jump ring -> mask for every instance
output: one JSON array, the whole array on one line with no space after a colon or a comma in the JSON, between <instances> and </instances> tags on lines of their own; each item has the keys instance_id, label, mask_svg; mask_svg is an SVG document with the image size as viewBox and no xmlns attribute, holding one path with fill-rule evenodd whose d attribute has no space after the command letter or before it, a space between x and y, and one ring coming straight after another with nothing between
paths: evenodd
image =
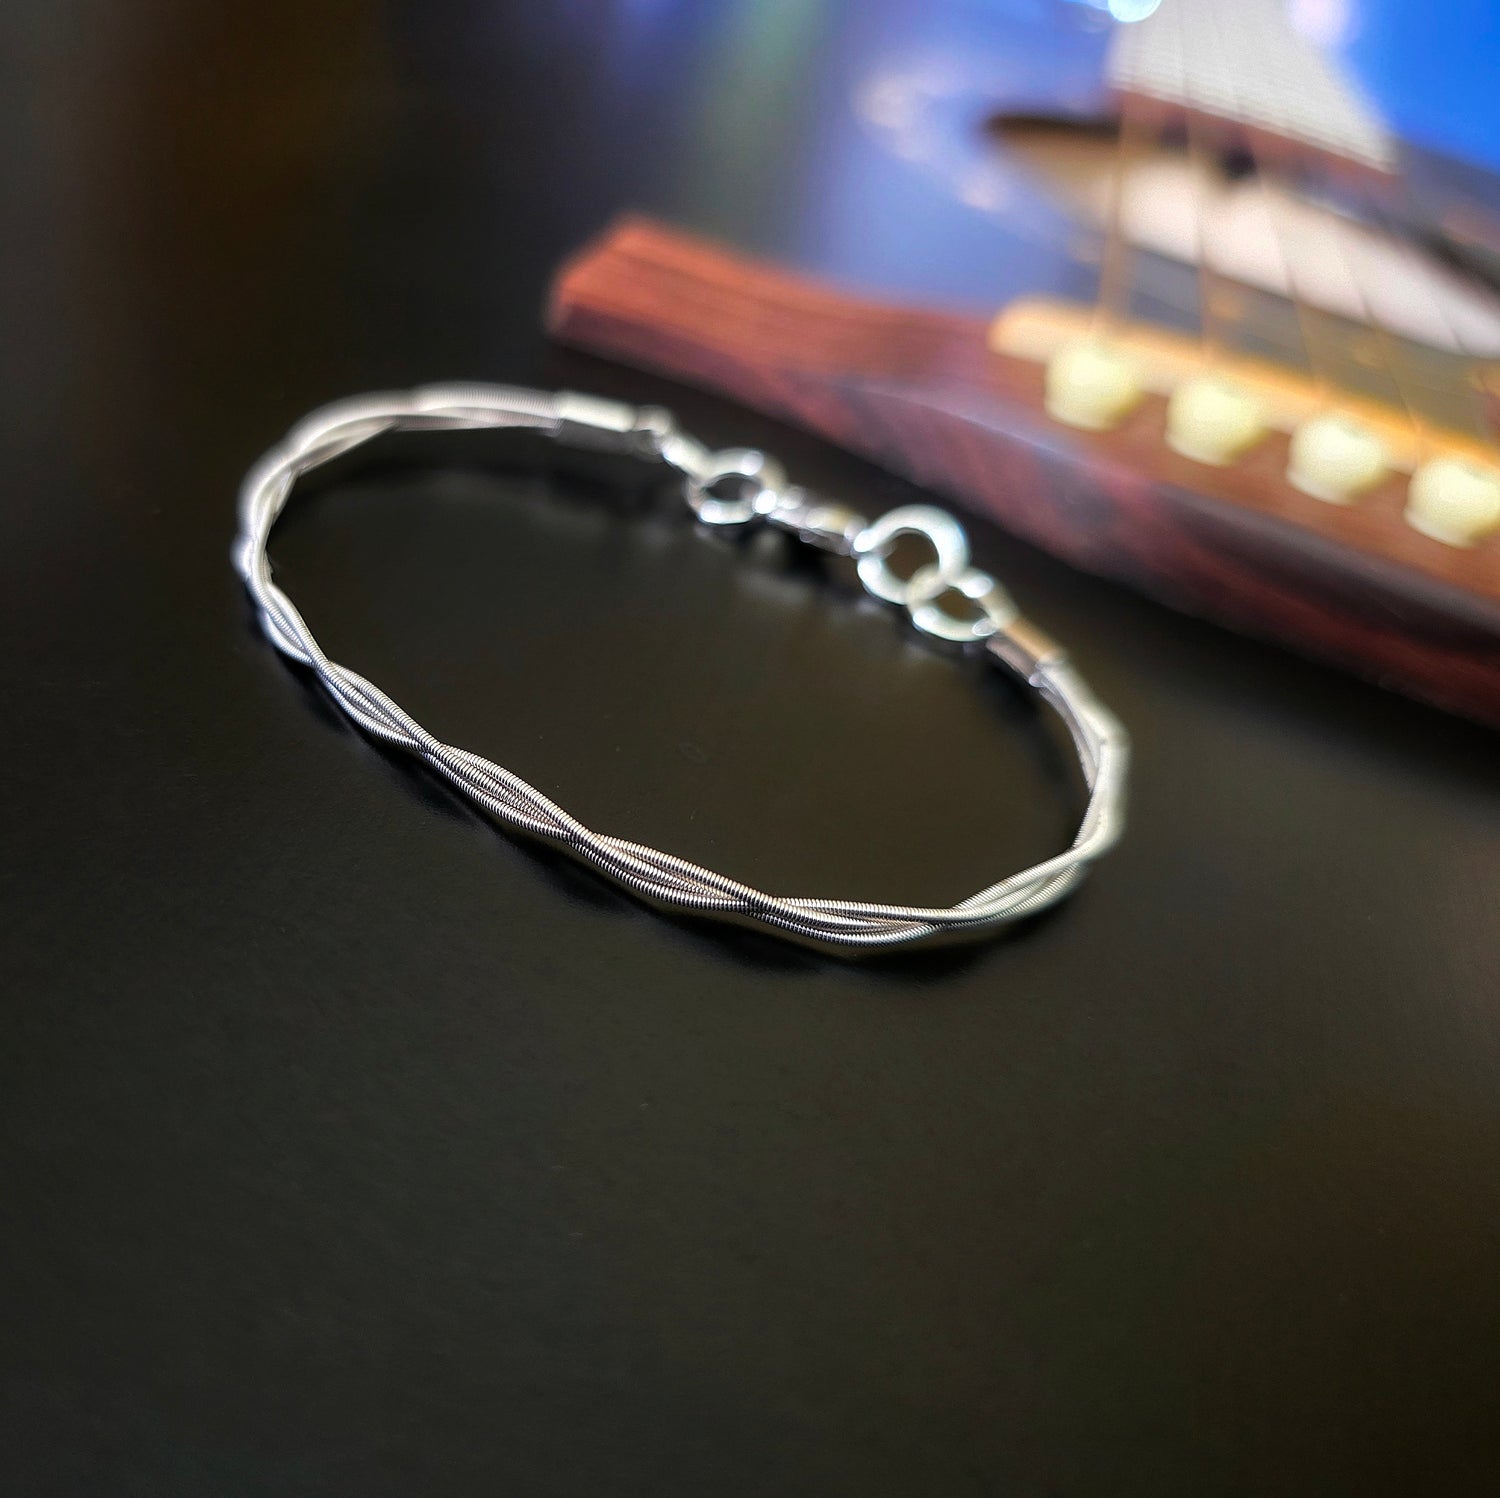
<instances>
[{"instance_id":1,"label":"jump ring","mask_svg":"<svg viewBox=\"0 0 1500 1498\"><path fill-rule=\"evenodd\" d=\"M854 540L853 549L859 578L868 592L884 601L907 607L912 598L911 579L902 579L889 569L886 559L895 542L905 535L923 536L933 547L934 560L928 567L935 567L944 578L955 579L968 567L969 555L967 541L962 527L946 512L931 506L913 505L893 509L865 528Z\"/></svg>"},{"instance_id":2,"label":"jump ring","mask_svg":"<svg viewBox=\"0 0 1500 1498\"><path fill-rule=\"evenodd\" d=\"M777 461L759 450L738 448L710 454L706 466L686 476L685 498L699 521L711 525L740 525L768 514L775 509L781 491L786 485L786 473ZM712 493L714 486L731 479L740 480L742 493L734 499L721 499Z\"/></svg>"},{"instance_id":3,"label":"jump ring","mask_svg":"<svg viewBox=\"0 0 1500 1498\"><path fill-rule=\"evenodd\" d=\"M955 578L946 578L939 568L931 564L918 569L907 582L908 612L914 626L923 633L957 643L976 643L988 638L1017 619L1020 612L1007 591L989 574L970 568ZM971 619L959 619L941 607L939 600L948 592L957 592L977 606L977 614Z\"/></svg>"}]
</instances>

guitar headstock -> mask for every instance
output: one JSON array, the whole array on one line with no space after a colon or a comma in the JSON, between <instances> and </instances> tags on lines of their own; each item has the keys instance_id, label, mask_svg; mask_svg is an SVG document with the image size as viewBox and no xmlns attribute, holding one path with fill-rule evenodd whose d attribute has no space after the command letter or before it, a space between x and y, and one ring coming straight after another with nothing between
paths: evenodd
<instances>
[{"instance_id":1,"label":"guitar headstock","mask_svg":"<svg viewBox=\"0 0 1500 1498\"><path fill-rule=\"evenodd\" d=\"M1352 84L1288 25L1279 6L1201 0L1158 9L1140 24L1120 28L1107 61L1114 115L1070 142L1029 116L1020 130L1001 119L998 132L1092 227L1100 239L1098 297L1091 308L1022 300L997 317L990 339L998 351L1045 363L1049 415L1090 432L1117 426L1150 393L1168 402L1162 436L1172 451L1208 467L1232 467L1275 432L1287 439L1286 483L1302 494L1332 505L1360 504L1393 473L1404 480L1406 523L1438 544L1469 548L1500 527L1500 485L1490 399L1500 347L1500 303L1489 288L1461 275L1413 234L1397 146ZM1136 270L1147 256L1164 257L1194 271L1193 314L1174 327L1137 315Z\"/></svg>"},{"instance_id":2,"label":"guitar headstock","mask_svg":"<svg viewBox=\"0 0 1500 1498\"><path fill-rule=\"evenodd\" d=\"M1332 129L1325 95L1338 81L1315 56L1255 94L1195 63L1185 37L1164 31L1176 67L1151 71L1149 47L1132 39L1131 66L1106 64L1097 89L1049 115L1038 98L1002 99L949 89L933 73L885 73L855 90L855 109L893 163L951 185L955 199L996 225L996 284L1011 282L986 317L858 296L639 219L619 225L562 271L555 288L550 325L564 340L724 392L817 432L1000 520L1006 527L1081 567L1126 580L1172 605L1275 640L1473 717L1500 724L1500 475L1492 424L1500 343L1500 298L1433 242L1436 222L1406 189L1402 149L1352 104ZM1202 30L1216 52L1264 73L1265 30L1254 48ZM1270 12L1251 0L1202 0L1190 14L1217 15ZM1190 12L1167 1L1149 21L1119 33L1148 40L1158 19ZM1274 108L1305 95L1324 127ZM1042 267L1043 285L1016 285L1019 270Z\"/></svg>"}]
</instances>

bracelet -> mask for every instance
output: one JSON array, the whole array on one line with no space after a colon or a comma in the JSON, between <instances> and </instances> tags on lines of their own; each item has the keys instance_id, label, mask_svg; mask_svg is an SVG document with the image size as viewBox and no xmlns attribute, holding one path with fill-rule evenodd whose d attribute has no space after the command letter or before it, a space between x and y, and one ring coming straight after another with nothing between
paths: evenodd
<instances>
[{"instance_id":1,"label":"bracelet","mask_svg":"<svg viewBox=\"0 0 1500 1498\"><path fill-rule=\"evenodd\" d=\"M901 506L872 522L788 483L777 461L754 449L711 450L676 428L669 413L570 393L553 394L493 385L448 385L341 400L308 416L254 466L242 484L236 560L269 639L282 654L311 668L342 710L371 737L419 756L496 820L565 846L609 877L665 907L739 921L835 947L894 947L944 936L973 935L1042 910L1065 896L1122 833L1129 746L1125 730L1094 696L1055 643L1024 620L996 580L970 566L966 532L951 515L928 505ZM440 742L365 678L326 657L294 605L273 580L266 542L299 476L387 431L510 428L543 433L572 446L654 460L681 475L686 502L698 521L710 526L772 525L815 547L853 560L865 590L904 609L915 629L931 637L980 648L1031 686L1057 713L1070 734L1090 796L1077 835L1067 850L946 909L774 896L654 848L593 832L513 773L462 749ZM894 542L913 534L931 546L932 560L904 580L887 565Z\"/></svg>"}]
</instances>

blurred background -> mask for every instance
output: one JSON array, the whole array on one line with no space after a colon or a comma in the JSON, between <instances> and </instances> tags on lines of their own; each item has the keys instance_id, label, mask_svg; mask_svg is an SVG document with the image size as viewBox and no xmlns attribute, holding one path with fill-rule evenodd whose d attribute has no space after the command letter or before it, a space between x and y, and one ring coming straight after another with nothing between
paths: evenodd
<instances>
[{"instance_id":1,"label":"blurred background","mask_svg":"<svg viewBox=\"0 0 1500 1498\"><path fill-rule=\"evenodd\" d=\"M1249 554L1251 582L1300 621L1329 606L1452 655L1476 702L1495 684L1500 532L1485 528L1492 462L1500 10L1485 1L1307 0L1217 12L1271 17L1306 80L1337 79L1342 135L1311 142L1323 110L1279 95L1290 136L1194 104L1127 142L1110 72L1174 0L254 0L13 0L0 11L0 621L7 643L0 945L0 1487L16 1495L491 1494L1484 1494L1500 1483L1499 807L1493 730L1241 631L1162 607L1116 568L1120 530L1081 568L958 482L977 556L1074 655L1136 742L1131 833L1068 907L987 946L861 967L651 914L554 853L505 839L355 733L258 635L228 558L243 472L304 411L342 394L482 378L666 402L711 443L764 445L816 489L872 513L932 498L892 461L674 375L547 337L544 311L557 269L623 213L645 214L848 293L951 314L977 365L1007 308L1073 336L1147 325L1192 356L1283 365L1317 403L1349 391L1417 434L1359 503L1327 504L1285 483L1289 429L1222 470L1168 450L1165 388L1112 433L1062 423L1043 404L1055 342L1008 354L1036 376L973 425L1054 471L1129 462L1123 484L1057 485L1070 523L1152 495L1203 522L1172 558ZM1053 851L1077 824L1071 765L1022 690L923 647L803 556L703 537L587 474L502 469L341 477L277 531L275 565L323 641L437 730L510 766L588 820L772 886L946 902ZM1220 217L1271 182L1313 266L1369 255L1370 277L1288 275L1284 242ZM1409 470L1452 449L1470 487L1437 503L1439 539L1409 523ZM1234 94L1274 70L1225 66L1182 74ZM1197 157L1208 156L1216 207L1196 211Z\"/></svg>"}]
</instances>

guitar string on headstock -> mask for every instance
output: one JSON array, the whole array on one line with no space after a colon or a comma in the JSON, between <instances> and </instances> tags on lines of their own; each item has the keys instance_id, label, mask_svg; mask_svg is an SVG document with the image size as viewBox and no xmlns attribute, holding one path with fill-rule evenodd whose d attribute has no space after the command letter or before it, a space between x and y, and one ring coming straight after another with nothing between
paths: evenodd
<instances>
[{"instance_id":1,"label":"guitar string on headstock","mask_svg":"<svg viewBox=\"0 0 1500 1498\"><path fill-rule=\"evenodd\" d=\"M1122 27L1110 68L1119 103L1119 126L1104 218L1097 303L1085 339L1056 349L1048 363L1048 409L1059 421L1099 431L1120 423L1138 403L1148 385L1130 348L1131 193L1142 148L1175 140L1184 148L1198 304L1196 356L1167 380L1166 442L1184 458L1214 466L1231 466L1258 446L1274 422L1245 350L1234 348L1235 310L1249 290L1238 283L1229 227L1226 161L1238 180L1254 180L1311 383L1277 423L1289 427L1287 483L1308 496L1338 504L1356 504L1392 470L1411 474L1402 511L1412 528L1445 545L1467 547L1500 526L1500 468L1475 379L1473 347L1462 324L1386 206L1400 179L1393 144L1367 106L1322 58L1254 0L1202 0L1193 6L1167 5L1139 25ZM1317 324L1337 320L1304 292L1305 261L1342 282L1341 297L1367 332L1367 359L1395 397L1372 409L1335 376ZM1426 359L1439 373L1422 378L1410 347L1387 310L1393 262L1410 268L1399 289L1406 310L1418 305L1422 325L1438 329L1464 365L1458 378L1446 373L1447 356ZM1326 207L1317 246L1272 181L1272 164L1315 191ZM1334 180L1336 172L1362 185L1362 226L1350 219L1348 183ZM1423 409L1434 392L1447 395L1447 409L1437 418ZM1281 378L1282 393L1295 394L1294 383ZM1382 264L1364 263L1378 247Z\"/></svg>"}]
</instances>

